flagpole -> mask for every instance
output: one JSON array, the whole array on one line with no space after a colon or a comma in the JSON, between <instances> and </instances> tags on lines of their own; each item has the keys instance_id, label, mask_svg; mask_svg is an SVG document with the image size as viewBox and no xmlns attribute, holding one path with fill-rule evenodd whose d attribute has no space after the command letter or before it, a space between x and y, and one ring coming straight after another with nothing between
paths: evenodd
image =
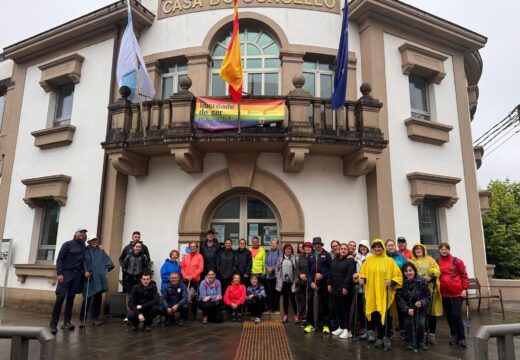
<instances>
[{"instance_id":1,"label":"flagpole","mask_svg":"<svg viewBox=\"0 0 520 360\"><path fill-rule=\"evenodd\" d=\"M240 110L240 102L237 103L238 109L238 134L242 133L241 132L241 127Z\"/></svg>"},{"instance_id":2,"label":"flagpole","mask_svg":"<svg viewBox=\"0 0 520 360\"><path fill-rule=\"evenodd\" d=\"M142 97L140 93L140 86L139 71L136 71L136 77L137 87L136 85L137 94L136 94L139 98L139 105L141 117L141 121L143 133L143 136L145 139L146 135L146 128L144 120L145 120L144 116L144 112L143 107ZM138 63L139 65L139 60Z\"/></svg>"}]
</instances>

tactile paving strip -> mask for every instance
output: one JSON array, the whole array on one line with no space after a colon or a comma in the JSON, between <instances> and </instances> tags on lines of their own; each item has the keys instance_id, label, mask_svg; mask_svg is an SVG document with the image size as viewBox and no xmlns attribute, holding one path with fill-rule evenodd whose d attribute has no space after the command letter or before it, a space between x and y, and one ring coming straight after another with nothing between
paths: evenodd
<instances>
[{"instance_id":1,"label":"tactile paving strip","mask_svg":"<svg viewBox=\"0 0 520 360\"><path fill-rule=\"evenodd\" d=\"M283 324L279 321L264 321L260 324L255 324L251 322L245 322L236 354L234 360L291 360L293 359L290 351L288 341Z\"/></svg>"}]
</instances>

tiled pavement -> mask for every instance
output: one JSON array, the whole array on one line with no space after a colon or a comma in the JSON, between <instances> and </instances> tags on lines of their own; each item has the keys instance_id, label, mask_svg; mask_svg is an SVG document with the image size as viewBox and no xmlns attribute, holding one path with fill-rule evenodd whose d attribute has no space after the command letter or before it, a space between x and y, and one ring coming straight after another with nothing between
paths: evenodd
<instances>
[{"instance_id":1,"label":"tiled pavement","mask_svg":"<svg viewBox=\"0 0 520 360\"><path fill-rule=\"evenodd\" d=\"M87 326L85 332L77 328L71 332L59 331L56 338L56 359L126 359L187 359L192 360L205 359L234 359L242 331L242 324L229 322L222 324L211 324L204 326L198 322L189 322L183 328L175 327L156 326L151 333L133 333L120 318L105 318L106 324L101 327ZM305 359L317 360L326 359L433 359L473 359L473 345L471 336L468 341L469 349L465 350L447 345L449 339L445 319L440 319L438 323L438 345L432 346L429 351L415 354L407 351L399 340L394 340L394 350L387 352L375 348L367 349L366 343L352 340L340 340L334 337L317 334L304 334L301 328L291 323L285 325L290 349L294 360ZM32 313L5 308L0 314L1 323L9 325L48 326L49 313ZM480 325L502 323L502 317L497 313L490 313L486 310L480 314L472 313L472 336ZM9 359L10 341L3 338L0 342L0 359ZM520 322L520 312L509 311L505 323ZM39 347L37 341L32 341L30 348L30 359L38 359ZM495 342L491 341L490 346L491 358L496 358ZM517 354L520 354L520 338L515 343ZM272 315L272 319L276 320L279 315ZM80 325L76 319L75 324Z\"/></svg>"}]
</instances>

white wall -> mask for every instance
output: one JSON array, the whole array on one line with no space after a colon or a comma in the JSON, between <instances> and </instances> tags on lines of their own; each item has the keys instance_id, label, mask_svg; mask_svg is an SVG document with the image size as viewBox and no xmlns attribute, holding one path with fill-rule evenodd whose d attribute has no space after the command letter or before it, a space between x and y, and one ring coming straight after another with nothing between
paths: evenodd
<instances>
[{"instance_id":1,"label":"white wall","mask_svg":"<svg viewBox=\"0 0 520 360\"><path fill-rule=\"evenodd\" d=\"M71 176L68 192L67 205L61 208L57 242L57 252L64 241L71 240L75 227L84 226L94 234L97 226L104 151L99 144L105 139L112 63L113 39L76 51L85 58L82 65L81 80L75 87L71 124L76 126L73 143L68 146L45 150L41 150L34 146L34 138L30 132L46 128L50 97L40 86L41 70L36 65L28 68L25 85L10 193L5 227L3 238L14 238L14 256L13 263L28 263L35 210L30 208L22 200L25 194L26 187L21 183L22 179L61 174ZM28 279L26 285L18 282L13 272L8 286L53 289L44 279Z\"/></svg>"},{"instance_id":2,"label":"white wall","mask_svg":"<svg viewBox=\"0 0 520 360\"><path fill-rule=\"evenodd\" d=\"M6 60L0 61L0 80L3 80L11 77L13 69L14 63L12 60L8 59Z\"/></svg>"},{"instance_id":3,"label":"white wall","mask_svg":"<svg viewBox=\"0 0 520 360\"><path fill-rule=\"evenodd\" d=\"M446 226L447 235L441 240L449 242L454 255L464 260L469 274L473 275L474 271L466 196L457 109L452 59L449 55L444 64L446 75L440 85L432 85L431 91L433 87L435 102L430 105L435 107L435 120L441 123L453 126L453 130L449 132L450 141L440 146L413 141L407 137L407 131L404 121L410 117L411 112L408 83L408 77L402 73L401 62L401 54L397 48L407 41L386 33L384 37L385 47L385 63L387 90L387 103L389 127L389 139L396 236L402 236L406 237L410 245L419 241L418 207L411 204L410 193L410 185L406 175L413 172L422 172L461 178L461 182L456 185L459 200L452 208L445 210Z\"/></svg>"},{"instance_id":4,"label":"white wall","mask_svg":"<svg viewBox=\"0 0 520 360\"><path fill-rule=\"evenodd\" d=\"M344 177L342 173L342 164L340 158L311 156L306 159L303 171L297 174L283 173L282 157L278 154L261 154L257 161L257 167L267 170L279 177L291 188L302 207L305 221L305 241L312 241L313 236L321 236L327 246L333 238L342 241L368 239L368 226L365 178ZM158 273L170 250L178 247L178 228L180 213L188 196L198 183L216 171L228 167L223 154L207 154L204 160L204 174L187 174L178 167L172 157L155 158L150 161L149 174L145 177L139 178L129 177L124 232L125 246L134 230L140 231L144 242L149 248L154 264L154 271Z\"/></svg>"}]
</instances>

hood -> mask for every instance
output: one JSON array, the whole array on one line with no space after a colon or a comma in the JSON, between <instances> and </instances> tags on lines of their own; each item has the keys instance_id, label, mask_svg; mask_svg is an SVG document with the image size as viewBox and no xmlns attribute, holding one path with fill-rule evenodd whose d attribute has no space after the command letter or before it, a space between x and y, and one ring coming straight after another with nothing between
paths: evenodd
<instances>
[{"instance_id":1,"label":"hood","mask_svg":"<svg viewBox=\"0 0 520 360\"><path fill-rule=\"evenodd\" d=\"M428 253L426 248L423 244L419 243L415 243L411 249L411 254L412 258L416 258L414 251L414 249L417 245L418 246L422 248L424 253L424 257L428 256Z\"/></svg>"},{"instance_id":2,"label":"hood","mask_svg":"<svg viewBox=\"0 0 520 360\"><path fill-rule=\"evenodd\" d=\"M365 246L368 250L368 251L367 255L371 253L371 251L370 244L368 240L360 240L358 244L357 243L357 248L356 253L359 253L359 246L361 245Z\"/></svg>"},{"instance_id":3,"label":"hood","mask_svg":"<svg viewBox=\"0 0 520 360\"><path fill-rule=\"evenodd\" d=\"M372 246L377 243L381 245L383 247L383 251L381 255L379 255L383 257L386 256L386 248L383 240L381 239L374 239L372 242ZM374 254L376 253L372 253L372 255L376 256L378 256Z\"/></svg>"},{"instance_id":4,"label":"hood","mask_svg":"<svg viewBox=\"0 0 520 360\"><path fill-rule=\"evenodd\" d=\"M177 262L175 262L170 258L168 258L164 261L172 264L176 264L177 265L181 263L177 260Z\"/></svg>"}]
</instances>

